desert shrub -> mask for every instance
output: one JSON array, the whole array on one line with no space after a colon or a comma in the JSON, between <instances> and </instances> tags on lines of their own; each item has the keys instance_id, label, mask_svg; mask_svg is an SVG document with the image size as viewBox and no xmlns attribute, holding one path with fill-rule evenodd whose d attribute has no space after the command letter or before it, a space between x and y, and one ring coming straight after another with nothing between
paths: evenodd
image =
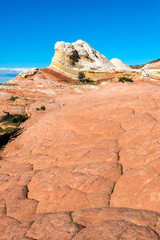
<instances>
[{"instance_id":1,"label":"desert shrub","mask_svg":"<svg viewBox=\"0 0 160 240\"><path fill-rule=\"evenodd\" d=\"M78 77L79 81L83 82L85 78L85 76L84 72L79 72Z\"/></svg>"},{"instance_id":2,"label":"desert shrub","mask_svg":"<svg viewBox=\"0 0 160 240\"><path fill-rule=\"evenodd\" d=\"M140 69L145 66L143 65L145 64L140 64L142 65L131 65L129 66L133 69Z\"/></svg>"},{"instance_id":3,"label":"desert shrub","mask_svg":"<svg viewBox=\"0 0 160 240\"><path fill-rule=\"evenodd\" d=\"M2 125L12 125L10 126L5 128L1 128L0 126L0 151L4 149L3 148L8 142L9 141L18 136L20 133L21 128L19 128L20 124L25 121L29 118L27 114L15 114L13 115L8 112L5 112L5 115L1 116L0 118L0 122L4 124Z\"/></svg>"},{"instance_id":4,"label":"desert shrub","mask_svg":"<svg viewBox=\"0 0 160 240\"><path fill-rule=\"evenodd\" d=\"M120 77L118 81L123 83L126 82L133 82L132 78L122 77Z\"/></svg>"},{"instance_id":5,"label":"desert shrub","mask_svg":"<svg viewBox=\"0 0 160 240\"><path fill-rule=\"evenodd\" d=\"M89 78L85 78L85 82L88 83L93 83L94 81Z\"/></svg>"},{"instance_id":6,"label":"desert shrub","mask_svg":"<svg viewBox=\"0 0 160 240\"><path fill-rule=\"evenodd\" d=\"M16 84L12 83L5 82L0 85L9 86L18 86L18 84L14 83Z\"/></svg>"},{"instance_id":7,"label":"desert shrub","mask_svg":"<svg viewBox=\"0 0 160 240\"><path fill-rule=\"evenodd\" d=\"M80 82L85 84L86 82L86 84L89 83L87 84L92 83L95 82L89 78L86 78L85 74L83 73L85 72L79 72L79 73L78 77Z\"/></svg>"},{"instance_id":8,"label":"desert shrub","mask_svg":"<svg viewBox=\"0 0 160 240\"><path fill-rule=\"evenodd\" d=\"M13 124L15 124L19 126L20 124L28 119L28 115L24 114L15 114L13 115L8 112L5 114L5 115L0 117L0 121L1 123L3 122Z\"/></svg>"},{"instance_id":9,"label":"desert shrub","mask_svg":"<svg viewBox=\"0 0 160 240\"><path fill-rule=\"evenodd\" d=\"M13 96L8 100L13 102L18 98L20 97L17 96Z\"/></svg>"},{"instance_id":10,"label":"desert shrub","mask_svg":"<svg viewBox=\"0 0 160 240\"><path fill-rule=\"evenodd\" d=\"M3 128L0 127L0 133L3 133L4 132Z\"/></svg>"},{"instance_id":11,"label":"desert shrub","mask_svg":"<svg viewBox=\"0 0 160 240\"><path fill-rule=\"evenodd\" d=\"M8 127L4 129L3 132L8 133L14 133L18 130L16 129L18 128Z\"/></svg>"},{"instance_id":12,"label":"desert shrub","mask_svg":"<svg viewBox=\"0 0 160 240\"><path fill-rule=\"evenodd\" d=\"M16 114L12 115L12 116L9 120L10 123L18 123L19 124L27 120L28 118L28 117L25 113L24 115L22 114Z\"/></svg>"},{"instance_id":13,"label":"desert shrub","mask_svg":"<svg viewBox=\"0 0 160 240\"><path fill-rule=\"evenodd\" d=\"M40 109L40 110L45 111L46 109L46 108L43 104Z\"/></svg>"},{"instance_id":14,"label":"desert shrub","mask_svg":"<svg viewBox=\"0 0 160 240\"><path fill-rule=\"evenodd\" d=\"M8 122L12 115L8 112L6 114L0 117L0 123L4 122Z\"/></svg>"}]
</instances>

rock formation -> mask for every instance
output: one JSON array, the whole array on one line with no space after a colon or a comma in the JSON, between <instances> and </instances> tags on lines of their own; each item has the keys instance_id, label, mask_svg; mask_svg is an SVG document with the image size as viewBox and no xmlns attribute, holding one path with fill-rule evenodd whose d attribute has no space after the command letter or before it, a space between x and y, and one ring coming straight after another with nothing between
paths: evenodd
<instances>
[{"instance_id":1,"label":"rock formation","mask_svg":"<svg viewBox=\"0 0 160 240\"><path fill-rule=\"evenodd\" d=\"M128 70L132 71L132 69L121 61L120 59L114 58L110 60L110 61L115 67L117 71L123 71Z\"/></svg>"},{"instance_id":2,"label":"rock formation","mask_svg":"<svg viewBox=\"0 0 160 240\"><path fill-rule=\"evenodd\" d=\"M97 51L92 48L89 44L84 41L80 40L77 41L73 43L57 42L55 45L55 54L49 67L51 69L62 73L68 76L73 78L77 78L79 72L85 72L86 76L89 77L94 80L98 80L112 78L117 78L117 72L119 72L129 70L133 70L127 66L128 65L123 64L121 60L115 59L114 58L113 62L108 60L105 56L101 54ZM136 77L134 72L132 77ZM130 71L130 75L132 74Z\"/></svg>"},{"instance_id":3,"label":"rock formation","mask_svg":"<svg viewBox=\"0 0 160 240\"><path fill-rule=\"evenodd\" d=\"M33 68L24 70L24 71L19 74L20 77L25 78L25 77L33 75L39 71L39 69L35 67Z\"/></svg>"},{"instance_id":4,"label":"rock formation","mask_svg":"<svg viewBox=\"0 0 160 240\"><path fill-rule=\"evenodd\" d=\"M145 78L159 80L160 78L160 62L159 60L146 64L143 68L135 69L137 68L132 68L123 63L120 59L114 58L109 61L106 57L95 50L87 43L81 40L79 40L73 43L57 42L55 45L55 53L50 66L44 69L43 68L43 73L47 73L53 78L59 81L68 82L73 82L78 81L78 76L79 72L84 72L87 77L94 81L105 81L109 80L116 81L121 77L126 77L131 78L135 81L141 78ZM29 78L37 73L41 73L38 68L34 68L25 70L20 74L19 73L18 79Z\"/></svg>"},{"instance_id":5,"label":"rock formation","mask_svg":"<svg viewBox=\"0 0 160 240\"><path fill-rule=\"evenodd\" d=\"M74 43L57 42L55 45L55 54L52 60L51 67L55 66L71 74L75 72L76 73L80 71L87 72L91 71L100 72L104 72L115 68L112 64L106 57L95 50L87 43L81 40L79 40Z\"/></svg>"},{"instance_id":6,"label":"rock formation","mask_svg":"<svg viewBox=\"0 0 160 240\"><path fill-rule=\"evenodd\" d=\"M160 80L160 60L159 59L146 64L141 70L141 73L143 77L145 77L155 80Z\"/></svg>"},{"instance_id":7,"label":"rock formation","mask_svg":"<svg viewBox=\"0 0 160 240\"><path fill-rule=\"evenodd\" d=\"M79 40L73 43L57 42L55 45L55 53L50 66L42 70L53 78L59 81L68 82L73 82L78 81L79 72L84 72L87 78L89 78L94 81L105 81L109 80L116 81L121 77L126 77L133 78L133 80L138 80L141 76L146 78L148 76L143 69L143 73L139 70L136 70L131 68L125 64L119 59L114 58L110 61L103 55L98 52L92 48L89 44L81 40ZM31 68L33 69L28 69L19 74L18 79L30 78L33 75L41 73L38 68Z\"/></svg>"},{"instance_id":8,"label":"rock formation","mask_svg":"<svg viewBox=\"0 0 160 240\"><path fill-rule=\"evenodd\" d=\"M160 59L156 60L146 64L143 68L144 69L156 69L160 70Z\"/></svg>"}]
</instances>

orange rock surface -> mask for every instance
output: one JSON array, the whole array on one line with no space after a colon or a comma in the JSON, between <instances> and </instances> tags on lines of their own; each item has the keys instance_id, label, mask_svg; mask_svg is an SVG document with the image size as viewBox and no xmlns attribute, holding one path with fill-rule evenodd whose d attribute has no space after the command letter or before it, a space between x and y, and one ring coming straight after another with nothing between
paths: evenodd
<instances>
[{"instance_id":1,"label":"orange rock surface","mask_svg":"<svg viewBox=\"0 0 160 240\"><path fill-rule=\"evenodd\" d=\"M17 79L13 81L19 85L11 86L1 86L0 93L0 112L7 110L27 113L31 118L21 125L23 129L21 134L7 145L1 154L0 167L0 239L11 240L69 240L74 239L99 240L97 239L108 240L123 239L132 240L136 239L143 240L160 240L160 93L160 82L140 81L133 83L106 83L96 86L81 86L69 85L58 82L54 79L51 73L44 70L37 74L33 78ZM14 102L7 101L12 95L20 97ZM45 111L39 110L42 105L46 107Z\"/></svg>"}]
</instances>

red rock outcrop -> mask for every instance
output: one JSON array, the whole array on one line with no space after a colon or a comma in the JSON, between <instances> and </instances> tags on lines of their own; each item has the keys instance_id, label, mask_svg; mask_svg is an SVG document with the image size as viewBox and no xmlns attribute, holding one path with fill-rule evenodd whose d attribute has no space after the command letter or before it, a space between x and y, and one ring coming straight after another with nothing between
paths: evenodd
<instances>
[{"instance_id":1,"label":"red rock outcrop","mask_svg":"<svg viewBox=\"0 0 160 240\"><path fill-rule=\"evenodd\" d=\"M3 86L1 90L1 113L7 108L27 112L31 118L22 124L23 132L13 141L9 142L1 154L0 167L0 239L11 240L20 239L61 240L81 239L96 240L101 239L108 240L121 239L160 240L160 150L159 146L160 128L160 97L159 93L160 87L159 83L141 81L134 83L107 83L97 86L77 86L64 84L54 81L50 73L43 70L35 74L34 78L16 79L18 86ZM7 100L13 95L18 95L19 99L12 103ZM46 111L39 110L42 104L46 106Z\"/></svg>"}]
</instances>

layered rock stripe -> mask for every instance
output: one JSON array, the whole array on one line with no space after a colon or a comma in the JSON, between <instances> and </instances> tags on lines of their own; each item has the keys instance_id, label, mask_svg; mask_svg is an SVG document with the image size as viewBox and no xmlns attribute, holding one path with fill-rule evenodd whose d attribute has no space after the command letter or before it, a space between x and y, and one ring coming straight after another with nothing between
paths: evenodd
<instances>
[{"instance_id":1,"label":"layered rock stripe","mask_svg":"<svg viewBox=\"0 0 160 240\"><path fill-rule=\"evenodd\" d=\"M106 83L97 87L81 86L69 86L52 81L49 74L43 78L45 73L38 73L33 80L27 79L25 81L19 80L20 85L6 88L1 90L2 93L19 94L20 99L13 103L15 110L16 106L25 111L25 104L20 107L22 100L27 102L27 110L30 114L31 118L21 126L25 129L22 134L13 141L8 143L1 155L0 166L0 239L10 240L15 239L67 240L74 239L106 239L160 239L160 169L159 165L160 159L160 106L159 83L145 82L129 83ZM35 109L43 104L47 109L42 112ZM2 106L9 102L4 99ZM24 100L27 94L29 99Z\"/></svg>"},{"instance_id":2,"label":"layered rock stripe","mask_svg":"<svg viewBox=\"0 0 160 240\"><path fill-rule=\"evenodd\" d=\"M138 71L134 71L120 60L115 58L110 61L103 55L101 54L90 46L89 44L84 41L80 40L77 41L73 43L57 42L55 45L55 53L50 66L48 67L51 69L62 73L69 77L76 78L78 77L78 73L82 71L86 74L85 75L93 80L114 79L119 76L115 73L120 72L122 77L124 73L135 78L135 75L140 77L140 72Z\"/></svg>"}]
</instances>

